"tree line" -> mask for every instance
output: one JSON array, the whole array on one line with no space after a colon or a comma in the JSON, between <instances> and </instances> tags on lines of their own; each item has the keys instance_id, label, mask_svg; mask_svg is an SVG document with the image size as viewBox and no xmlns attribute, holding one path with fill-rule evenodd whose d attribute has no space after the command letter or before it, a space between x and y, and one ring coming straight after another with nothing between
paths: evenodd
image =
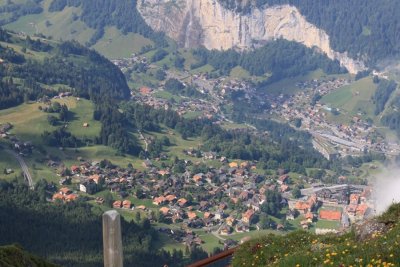
<instances>
[{"instance_id":1,"label":"tree line","mask_svg":"<svg viewBox=\"0 0 400 267\"><path fill-rule=\"evenodd\" d=\"M226 51L208 50L205 48L200 48L193 51L193 54L198 61L191 66L192 69L200 67L206 64L211 64L220 75L229 75L231 70L236 66L240 66L246 70L252 75L258 76L271 75L268 80L269 83L277 81L286 78L305 74L319 68L323 69L325 73L330 74L347 72L341 67L339 62L330 60L327 56L313 50L295 42L280 39L268 43L262 47L251 51L240 53L232 49Z\"/></svg>"}]
</instances>

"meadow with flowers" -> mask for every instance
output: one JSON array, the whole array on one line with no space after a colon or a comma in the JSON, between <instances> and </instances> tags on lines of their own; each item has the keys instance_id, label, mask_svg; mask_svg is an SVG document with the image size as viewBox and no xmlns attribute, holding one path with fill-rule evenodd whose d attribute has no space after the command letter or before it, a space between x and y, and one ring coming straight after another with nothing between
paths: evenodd
<instances>
[{"instance_id":1,"label":"meadow with flowers","mask_svg":"<svg viewBox=\"0 0 400 267\"><path fill-rule=\"evenodd\" d=\"M248 242L244 244L235 252L232 264L237 267L242 266L294 266L298 267L303 266L326 266L353 267L366 266L371 267L400 266L400 204L393 204L384 214L358 227L353 228L351 232L340 234L318 235L309 232L299 231L280 236L271 234ZM373 227L370 225L379 225L380 227Z\"/></svg>"}]
</instances>

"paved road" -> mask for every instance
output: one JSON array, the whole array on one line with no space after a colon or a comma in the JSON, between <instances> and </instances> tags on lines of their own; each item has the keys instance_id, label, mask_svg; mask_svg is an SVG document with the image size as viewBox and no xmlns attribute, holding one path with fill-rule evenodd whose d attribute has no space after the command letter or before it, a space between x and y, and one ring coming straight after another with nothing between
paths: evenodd
<instances>
[{"instance_id":1,"label":"paved road","mask_svg":"<svg viewBox=\"0 0 400 267\"><path fill-rule=\"evenodd\" d=\"M4 150L8 153L15 157L18 161L24 174L24 176L27 181L30 188L33 189L34 187L33 180L31 175L29 171L29 169L23 158L19 155L13 151L9 150Z\"/></svg>"}]
</instances>

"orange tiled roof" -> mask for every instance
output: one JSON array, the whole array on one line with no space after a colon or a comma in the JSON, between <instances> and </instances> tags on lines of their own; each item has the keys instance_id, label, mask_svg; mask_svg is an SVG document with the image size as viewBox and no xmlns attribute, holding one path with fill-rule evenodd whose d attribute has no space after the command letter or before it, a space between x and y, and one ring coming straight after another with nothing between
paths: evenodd
<instances>
[{"instance_id":1,"label":"orange tiled roof","mask_svg":"<svg viewBox=\"0 0 400 267\"><path fill-rule=\"evenodd\" d=\"M59 193L55 193L52 198L54 200L59 199L64 200L64 196Z\"/></svg>"},{"instance_id":2,"label":"orange tiled roof","mask_svg":"<svg viewBox=\"0 0 400 267\"><path fill-rule=\"evenodd\" d=\"M120 208L122 203L120 200L116 200L118 201L113 202L113 207L116 208Z\"/></svg>"},{"instance_id":3,"label":"orange tiled roof","mask_svg":"<svg viewBox=\"0 0 400 267\"><path fill-rule=\"evenodd\" d=\"M158 210L164 214L164 215L168 214L169 210L169 208L165 207L163 207Z\"/></svg>"},{"instance_id":4,"label":"orange tiled roof","mask_svg":"<svg viewBox=\"0 0 400 267\"><path fill-rule=\"evenodd\" d=\"M297 203L296 201L295 208L295 209L300 210L305 210L310 208L310 205L307 203L302 201L298 201Z\"/></svg>"},{"instance_id":5,"label":"orange tiled roof","mask_svg":"<svg viewBox=\"0 0 400 267\"><path fill-rule=\"evenodd\" d=\"M362 205L358 205L356 211L356 213L363 216L366 212L368 210L368 206L365 204L360 204Z\"/></svg>"},{"instance_id":6,"label":"orange tiled roof","mask_svg":"<svg viewBox=\"0 0 400 267\"><path fill-rule=\"evenodd\" d=\"M165 198L166 200L171 202L172 201L176 199L176 196L174 195L167 195Z\"/></svg>"},{"instance_id":7,"label":"orange tiled roof","mask_svg":"<svg viewBox=\"0 0 400 267\"><path fill-rule=\"evenodd\" d=\"M67 194L72 191L68 188L66 187L64 187L59 190L62 194Z\"/></svg>"},{"instance_id":8,"label":"orange tiled roof","mask_svg":"<svg viewBox=\"0 0 400 267\"><path fill-rule=\"evenodd\" d=\"M74 194L70 194L65 197L66 201L73 201L77 199L78 197L78 195Z\"/></svg>"},{"instance_id":9,"label":"orange tiled roof","mask_svg":"<svg viewBox=\"0 0 400 267\"><path fill-rule=\"evenodd\" d=\"M326 210L321 210L319 215L320 217L320 219L329 220L334 220L339 221L341 218L341 213L340 211Z\"/></svg>"},{"instance_id":10,"label":"orange tiled roof","mask_svg":"<svg viewBox=\"0 0 400 267\"><path fill-rule=\"evenodd\" d=\"M195 212L188 212L187 214L189 219L195 219L197 216Z\"/></svg>"}]
</instances>

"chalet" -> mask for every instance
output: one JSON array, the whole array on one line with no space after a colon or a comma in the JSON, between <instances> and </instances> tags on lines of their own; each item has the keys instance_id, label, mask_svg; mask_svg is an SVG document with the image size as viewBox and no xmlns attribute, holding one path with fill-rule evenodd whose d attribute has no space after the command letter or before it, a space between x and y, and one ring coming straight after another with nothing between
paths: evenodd
<instances>
[{"instance_id":1,"label":"chalet","mask_svg":"<svg viewBox=\"0 0 400 267\"><path fill-rule=\"evenodd\" d=\"M225 220L227 225L232 227L232 225L233 227L236 221L236 219L234 217L230 216L225 219L227 220Z\"/></svg>"},{"instance_id":2,"label":"chalet","mask_svg":"<svg viewBox=\"0 0 400 267\"><path fill-rule=\"evenodd\" d=\"M187 215L189 220L193 220L197 218L197 216L195 212L188 212Z\"/></svg>"},{"instance_id":3,"label":"chalet","mask_svg":"<svg viewBox=\"0 0 400 267\"><path fill-rule=\"evenodd\" d=\"M349 198L350 204L357 205L359 204L360 198L360 194L351 194Z\"/></svg>"},{"instance_id":4,"label":"chalet","mask_svg":"<svg viewBox=\"0 0 400 267\"><path fill-rule=\"evenodd\" d=\"M124 200L122 203L122 207L125 209L130 209L132 205L131 203L132 202L128 200Z\"/></svg>"},{"instance_id":5,"label":"chalet","mask_svg":"<svg viewBox=\"0 0 400 267\"><path fill-rule=\"evenodd\" d=\"M177 197L175 196L177 195L170 195L172 194L165 196L165 200L171 203L171 202L175 201Z\"/></svg>"},{"instance_id":6,"label":"chalet","mask_svg":"<svg viewBox=\"0 0 400 267\"><path fill-rule=\"evenodd\" d=\"M305 219L309 221L311 224L313 222L314 218L314 214L310 212L307 212L305 215Z\"/></svg>"},{"instance_id":7,"label":"chalet","mask_svg":"<svg viewBox=\"0 0 400 267\"><path fill-rule=\"evenodd\" d=\"M253 209L250 209L248 210L244 213L242 215L242 221L248 224L250 224L252 219L253 219L253 217L255 213Z\"/></svg>"},{"instance_id":8,"label":"chalet","mask_svg":"<svg viewBox=\"0 0 400 267\"><path fill-rule=\"evenodd\" d=\"M204 215L204 219L208 219L213 217L214 215L213 214L209 212L205 212Z\"/></svg>"},{"instance_id":9,"label":"chalet","mask_svg":"<svg viewBox=\"0 0 400 267\"><path fill-rule=\"evenodd\" d=\"M248 230L250 230L248 225L246 225L243 221L239 221L236 225L235 227L235 231L239 233L248 232L250 231Z\"/></svg>"},{"instance_id":10,"label":"chalet","mask_svg":"<svg viewBox=\"0 0 400 267\"><path fill-rule=\"evenodd\" d=\"M229 165L230 168L237 168L238 167L238 163L236 162L230 162Z\"/></svg>"},{"instance_id":11,"label":"chalet","mask_svg":"<svg viewBox=\"0 0 400 267\"><path fill-rule=\"evenodd\" d=\"M123 201L118 200L116 201L114 201L113 204L113 208L121 208L122 202Z\"/></svg>"},{"instance_id":12,"label":"chalet","mask_svg":"<svg viewBox=\"0 0 400 267\"><path fill-rule=\"evenodd\" d=\"M282 184L280 187L280 191L283 192L285 192L289 191L289 186L285 184Z\"/></svg>"},{"instance_id":13,"label":"chalet","mask_svg":"<svg viewBox=\"0 0 400 267\"><path fill-rule=\"evenodd\" d=\"M287 174L283 174L285 175L281 175L278 179L278 181L277 179L278 184L283 185L283 184L287 184L289 180L289 176Z\"/></svg>"},{"instance_id":14,"label":"chalet","mask_svg":"<svg viewBox=\"0 0 400 267\"><path fill-rule=\"evenodd\" d=\"M247 161L242 162L240 164L240 168L245 169L249 168L250 167L250 163Z\"/></svg>"},{"instance_id":15,"label":"chalet","mask_svg":"<svg viewBox=\"0 0 400 267\"><path fill-rule=\"evenodd\" d=\"M75 165L71 166L71 172L72 174L76 174L80 172L80 167Z\"/></svg>"},{"instance_id":16,"label":"chalet","mask_svg":"<svg viewBox=\"0 0 400 267\"><path fill-rule=\"evenodd\" d=\"M298 211L298 212L302 214L306 214L310 209L310 205L306 202L302 201L299 201L295 203L295 205L294 209Z\"/></svg>"},{"instance_id":17,"label":"chalet","mask_svg":"<svg viewBox=\"0 0 400 267\"><path fill-rule=\"evenodd\" d=\"M232 232L232 228L230 226L226 225L222 226L219 230L219 234L224 235L228 235Z\"/></svg>"},{"instance_id":18,"label":"chalet","mask_svg":"<svg viewBox=\"0 0 400 267\"><path fill-rule=\"evenodd\" d=\"M198 183L199 182L203 179L204 174L202 173L197 173L199 174L195 174L193 177L194 182Z\"/></svg>"},{"instance_id":19,"label":"chalet","mask_svg":"<svg viewBox=\"0 0 400 267\"><path fill-rule=\"evenodd\" d=\"M166 207L163 207L158 210L164 215L168 215L168 214L170 211L170 209Z\"/></svg>"},{"instance_id":20,"label":"chalet","mask_svg":"<svg viewBox=\"0 0 400 267\"><path fill-rule=\"evenodd\" d=\"M209 160L215 160L217 157L217 153L215 152L204 152L203 155L204 159Z\"/></svg>"},{"instance_id":21,"label":"chalet","mask_svg":"<svg viewBox=\"0 0 400 267\"><path fill-rule=\"evenodd\" d=\"M224 213L221 211L219 211L215 213L215 217L213 217L217 220L222 220L224 217Z\"/></svg>"},{"instance_id":22,"label":"chalet","mask_svg":"<svg viewBox=\"0 0 400 267\"><path fill-rule=\"evenodd\" d=\"M63 195L64 196L71 194L72 192L69 188L65 187L64 187L59 190L59 194Z\"/></svg>"},{"instance_id":23,"label":"chalet","mask_svg":"<svg viewBox=\"0 0 400 267\"><path fill-rule=\"evenodd\" d=\"M188 201L184 198L181 198L177 201L179 206L182 207L186 206L186 205Z\"/></svg>"},{"instance_id":24,"label":"chalet","mask_svg":"<svg viewBox=\"0 0 400 267\"><path fill-rule=\"evenodd\" d=\"M161 197L155 197L153 200L153 204L156 205L162 205L166 200L164 196L159 196Z\"/></svg>"},{"instance_id":25,"label":"chalet","mask_svg":"<svg viewBox=\"0 0 400 267\"><path fill-rule=\"evenodd\" d=\"M100 180L101 180L101 177L97 174L96 174L89 176L89 179L92 180L97 184L99 184Z\"/></svg>"},{"instance_id":26,"label":"chalet","mask_svg":"<svg viewBox=\"0 0 400 267\"><path fill-rule=\"evenodd\" d=\"M78 195L74 194L70 194L66 196L65 195L65 200L66 202L75 201L78 197Z\"/></svg>"},{"instance_id":27,"label":"chalet","mask_svg":"<svg viewBox=\"0 0 400 267\"><path fill-rule=\"evenodd\" d=\"M64 199L64 195L60 194L61 193L57 193L55 194L54 194L52 198L53 200L54 201L58 199L63 201Z\"/></svg>"}]
</instances>

